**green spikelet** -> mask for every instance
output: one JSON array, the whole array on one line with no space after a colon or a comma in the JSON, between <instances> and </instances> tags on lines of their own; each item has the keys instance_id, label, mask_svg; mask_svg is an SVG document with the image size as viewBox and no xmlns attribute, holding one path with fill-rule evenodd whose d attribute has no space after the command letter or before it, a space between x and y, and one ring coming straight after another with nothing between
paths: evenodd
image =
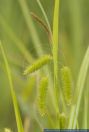
<instances>
[{"instance_id":1,"label":"green spikelet","mask_svg":"<svg viewBox=\"0 0 89 132\"><path fill-rule=\"evenodd\" d=\"M70 70L67 66L64 66L61 70L61 75L62 87L65 101L67 105L71 105L72 101L72 78Z\"/></svg>"},{"instance_id":2,"label":"green spikelet","mask_svg":"<svg viewBox=\"0 0 89 132\"><path fill-rule=\"evenodd\" d=\"M66 118L65 113L61 113L60 116L60 127L61 129L65 129L66 127Z\"/></svg>"},{"instance_id":3,"label":"green spikelet","mask_svg":"<svg viewBox=\"0 0 89 132\"><path fill-rule=\"evenodd\" d=\"M47 114L46 105L46 100L47 90L48 82L48 78L47 77L43 77L41 80L39 90L38 92L37 103L38 110L41 116L43 116Z\"/></svg>"},{"instance_id":4,"label":"green spikelet","mask_svg":"<svg viewBox=\"0 0 89 132\"><path fill-rule=\"evenodd\" d=\"M42 57L34 62L32 65L28 66L24 72L24 76L25 75L29 74L39 69L43 66L50 62L51 59L52 61L52 56L48 55L46 55Z\"/></svg>"}]
</instances>

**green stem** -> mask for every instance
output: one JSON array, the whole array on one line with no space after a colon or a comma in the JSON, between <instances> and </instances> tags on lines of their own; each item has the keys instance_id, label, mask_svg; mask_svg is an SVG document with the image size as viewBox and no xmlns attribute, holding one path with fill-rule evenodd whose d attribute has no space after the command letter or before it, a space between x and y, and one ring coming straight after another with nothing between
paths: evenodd
<instances>
[{"instance_id":1,"label":"green stem","mask_svg":"<svg viewBox=\"0 0 89 132\"><path fill-rule=\"evenodd\" d=\"M53 54L54 68L54 87L56 99L56 103L58 106L58 93L57 95L58 91L58 81L59 83L58 77L58 73L59 69L58 64L58 49L59 51L58 46L59 48L58 44L59 32L58 34L59 30L59 0L55 0L54 14L53 23ZM59 109L57 112L57 115L59 115Z\"/></svg>"}]
</instances>

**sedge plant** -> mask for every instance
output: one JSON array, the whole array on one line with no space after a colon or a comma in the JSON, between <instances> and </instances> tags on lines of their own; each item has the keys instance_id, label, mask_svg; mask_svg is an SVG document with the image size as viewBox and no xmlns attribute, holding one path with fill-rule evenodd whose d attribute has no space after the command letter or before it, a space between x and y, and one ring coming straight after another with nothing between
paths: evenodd
<instances>
[{"instance_id":1,"label":"sedge plant","mask_svg":"<svg viewBox=\"0 0 89 132\"><path fill-rule=\"evenodd\" d=\"M88 47L81 65L80 68L77 80L75 83L73 80L73 76L71 71L72 71L69 65L62 64L61 66L59 65L61 61L61 57L59 53L60 49L59 36L59 29L60 22L59 18L60 14L60 1L62 0L54 0L53 22L53 27L52 29L46 12L40 0L37 0L37 3L45 20L45 23L36 13L32 12L30 13L27 2L23 0L18 0L19 7L20 7L26 24L29 32L31 36L37 55L37 58L34 58L24 45L14 33L12 29L10 27L5 21L2 15L0 13L0 22L6 33L9 37L15 44L18 48L21 53L24 57L26 61L28 66L22 71L22 77L26 79L35 76L33 77L37 80L36 81L35 91L37 91L35 95L36 97L32 103L31 108L30 107L32 113L31 113L33 117L29 116L29 119L34 119L42 132L44 128L63 129L76 129L82 128L79 126L81 126L78 118L80 110L80 108L83 96L84 96L84 128L88 128L88 117L87 119L88 113L88 94L87 97L85 92L85 97L83 94L85 86L85 84L88 72L89 64L89 47ZM0 41L0 47L4 61L7 73L8 82L9 82L12 99L13 103L16 120L18 132L24 132L24 125L22 122L20 112L19 110L18 99L15 92L13 84L12 74L5 51L4 50L3 45ZM49 37L51 41L49 41L50 45L51 51L50 53L46 53L43 46L42 45L36 29L34 23L34 19L38 22L40 27L43 27L48 34L48 38ZM5 132L9 132L10 130L5 128ZM29 107L26 106L26 107L29 112ZM23 97L21 97L22 101L23 101ZM32 92L32 88L28 87L30 88ZM28 92L27 95L29 96Z\"/></svg>"}]
</instances>

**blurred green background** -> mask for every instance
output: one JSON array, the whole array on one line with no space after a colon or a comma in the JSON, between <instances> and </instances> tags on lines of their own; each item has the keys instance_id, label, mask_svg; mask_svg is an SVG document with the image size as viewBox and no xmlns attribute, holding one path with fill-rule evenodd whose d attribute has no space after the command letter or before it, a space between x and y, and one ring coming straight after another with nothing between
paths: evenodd
<instances>
[{"instance_id":1,"label":"blurred green background","mask_svg":"<svg viewBox=\"0 0 89 132\"><path fill-rule=\"evenodd\" d=\"M35 132L40 131L39 125L34 117L34 114L32 109L36 96L37 91L36 80L34 76L28 77L27 78L23 76L23 72L25 67L30 63L31 65L33 57L35 60L36 58L41 56L39 45L36 46L33 41L32 36L34 35L29 28L29 27L21 6L21 0L0 0L0 40L1 40L8 58L13 77L14 86L16 94L18 98L20 110L22 115L23 124L25 125L25 121L30 122L30 130L31 132ZM75 83L76 83L77 77L79 71L80 65L83 59L84 55L89 43L89 0L60 0L60 18L59 16L60 25L59 32L60 30L59 37L59 55L60 65L64 65L63 64L67 65L71 68L73 76L74 82ZM15 119L12 101L5 68L1 52L0 50L0 129L7 128L11 128L14 132L16 131L17 132ZM40 41L43 52L43 54L51 52L48 36L47 34L40 24L38 23L33 19L32 19ZM34 12L40 18L45 22L45 20L41 11L36 1L37 0L23 0L26 2L29 13ZM51 26L52 28L53 14L54 4L54 0L41 0L41 2L47 14ZM89 88L89 80L88 82L89 77L88 76L86 80L86 84L85 88ZM80 116L80 120L82 119L81 114L83 110L83 106L84 104L85 103L81 104ZM80 127L82 128L82 123L80 123ZM82 103L85 100L83 99ZM30 22L29 20L29 24L30 26Z\"/></svg>"}]
</instances>

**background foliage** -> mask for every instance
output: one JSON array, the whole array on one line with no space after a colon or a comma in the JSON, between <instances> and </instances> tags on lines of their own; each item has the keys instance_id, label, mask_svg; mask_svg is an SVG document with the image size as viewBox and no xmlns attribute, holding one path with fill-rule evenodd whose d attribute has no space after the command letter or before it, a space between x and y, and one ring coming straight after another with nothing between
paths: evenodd
<instances>
[{"instance_id":1,"label":"background foliage","mask_svg":"<svg viewBox=\"0 0 89 132\"><path fill-rule=\"evenodd\" d=\"M29 30L27 22L23 12L23 10L20 3L24 4L23 3L23 0L0 0L0 39L2 42L9 61L10 67L12 72L15 90L17 96L24 126L25 126L25 122L30 122L30 130L32 131L36 131L36 132L40 130L40 125L42 125L38 122L43 122L43 126L49 127L47 126L48 122L44 119L38 118L33 109L35 103L39 81L40 76L39 72L36 73L31 76L25 77L23 74L25 67L35 59L42 56L42 54L50 53L51 52L50 45L48 37L48 35L39 23L38 23L33 19L32 19L40 41L41 45L42 46L37 45L34 44L34 39L33 41L32 36L34 36L34 33ZM60 66L63 65L68 65L71 69L73 77L74 88L76 82L80 67L82 61L89 42L89 36L88 38L89 32L89 0L61 0L60 3L60 16L59 20L60 22L59 45L59 50ZM6 128L10 128L14 131L17 131L14 113L11 96L8 84L8 81L5 73L6 73L5 67L2 56L0 51L0 128L1 130L6 127ZM36 1L37 0L25 0L29 14L30 16L31 12L33 12L37 15L45 22L45 20L41 11ZM53 14L54 4L54 0L41 0L41 2L47 14L51 27L52 27ZM83 123L83 118L82 116L84 112L84 99L87 95L87 100L88 98L89 89L88 91L89 83L89 78L87 75L86 82L84 93L79 114L79 126L80 128L84 128ZM41 47L42 47L43 53L40 52ZM29 21L29 26L31 22L32 21ZM50 106L49 110L50 108L51 110L51 104ZM51 102L50 100L49 98L49 102ZM51 111L54 112L56 111ZM89 120L88 123L89 124ZM89 125L88 126L89 129Z\"/></svg>"}]
</instances>

